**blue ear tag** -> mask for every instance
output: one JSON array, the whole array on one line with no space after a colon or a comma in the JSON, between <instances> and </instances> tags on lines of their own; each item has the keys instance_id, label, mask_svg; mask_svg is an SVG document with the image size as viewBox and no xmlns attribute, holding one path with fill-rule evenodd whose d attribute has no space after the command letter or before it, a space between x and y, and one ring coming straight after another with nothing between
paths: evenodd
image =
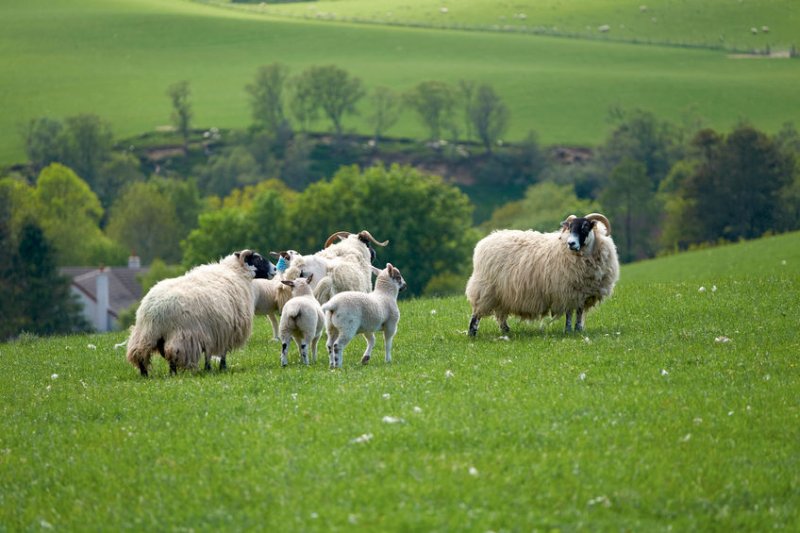
<instances>
[{"instance_id":1,"label":"blue ear tag","mask_svg":"<svg viewBox=\"0 0 800 533\"><path fill-rule=\"evenodd\" d=\"M281 256L278 261L276 265L276 269L280 272L284 272L287 268L287 264L284 258L284 257Z\"/></svg>"}]
</instances>

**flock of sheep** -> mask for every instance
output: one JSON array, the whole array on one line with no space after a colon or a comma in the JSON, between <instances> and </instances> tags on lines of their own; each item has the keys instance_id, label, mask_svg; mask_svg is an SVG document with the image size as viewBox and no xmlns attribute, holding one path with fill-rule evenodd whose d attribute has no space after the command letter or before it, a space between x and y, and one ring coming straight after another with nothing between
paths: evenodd
<instances>
[{"instance_id":1,"label":"flock of sheep","mask_svg":"<svg viewBox=\"0 0 800 533\"><path fill-rule=\"evenodd\" d=\"M198 368L202 355L205 368L209 370L212 356L220 357L220 369L226 368L226 353L244 345L251 335L254 315L265 315L271 322L274 337L281 342L281 366L287 366L289 345L294 338L302 363L316 362L318 343L325 328L330 369L342 367L344 350L355 335L364 334L368 345L360 361L365 365L370 360L377 331L383 331L386 362L391 362L391 347L401 317L396 298L407 285L400 271L388 262L383 270L371 266L376 254L372 245L386 246L389 241L377 241L366 229L358 233L338 232L329 237L322 250L307 256L292 250L275 253L277 267L252 250L236 252L215 263L198 266L179 277L160 281L147 293L140 304L127 346L127 360L146 377L154 351L165 358L171 371ZM619 276L619 264L608 218L596 212L583 217L569 216L555 232L504 230L492 232L474 247L473 270L465 291L473 310L467 334L476 337L481 317L494 315L502 332L510 331L506 320L511 314L527 319L566 315L565 331L571 331L574 311L576 332L584 328L585 312L611 295Z\"/></svg>"}]
</instances>

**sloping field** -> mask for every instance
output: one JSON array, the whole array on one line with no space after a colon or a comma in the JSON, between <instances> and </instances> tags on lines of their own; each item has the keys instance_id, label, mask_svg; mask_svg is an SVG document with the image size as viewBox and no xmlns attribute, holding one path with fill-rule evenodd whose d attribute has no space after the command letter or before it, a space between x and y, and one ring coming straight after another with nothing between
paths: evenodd
<instances>
[{"instance_id":1,"label":"sloping field","mask_svg":"<svg viewBox=\"0 0 800 533\"><path fill-rule=\"evenodd\" d=\"M465 334L470 310L464 298L405 301L391 366L375 357L368 367L356 364L364 341L354 342L345 354L345 369L331 373L323 362L301 368L294 350L289 368L279 368L279 349L262 318L247 348L230 356L230 371L169 376L160 359L150 379L141 379L113 345L124 340L124 333L25 340L0 346L0 523L4 529L120 530L413 531L525 531L536 530L733 531L796 530L800 527L800 342L797 335L800 312L800 233L626 266L614 297L589 316L584 334L564 336L560 321L545 327L514 322L508 339L487 319L473 342ZM677 274L678 266L701 276Z\"/></svg>"},{"instance_id":2,"label":"sloping field","mask_svg":"<svg viewBox=\"0 0 800 533\"><path fill-rule=\"evenodd\" d=\"M276 61L285 62L296 73L313 64L335 64L362 78L370 88L381 84L403 91L424 80L436 79L453 82L464 78L492 84L513 111L509 138L516 141L534 129L543 143L595 143L603 138L609 127L605 120L609 106L640 107L679 121L686 112L702 117L712 126L724 130L744 118L771 132L786 121L800 119L800 62L787 60L731 60L722 52L642 46L503 33L448 31L272 18L180 0L10 0L0 3L0 65L3 112L0 116L0 165L24 159L19 127L36 116L60 118L89 111L110 120L118 138L143 133L170 121L166 87L179 80L190 81L196 127L246 127L250 121L244 86L251 81L258 66ZM421 137L426 135L415 118L406 113L391 134ZM347 119L346 125L367 133L368 129L363 115ZM322 121L314 127L328 128Z\"/></svg>"},{"instance_id":3,"label":"sloping field","mask_svg":"<svg viewBox=\"0 0 800 533\"><path fill-rule=\"evenodd\" d=\"M202 2L272 14L322 20L353 20L384 24L421 25L433 27L522 32L640 42L706 46L741 50L762 49L766 46L787 49L793 44L800 45L800 6L793 0L743 1L737 0L657 0L644 2L640 0L516 0L512 3L483 0L433 1L427 0L392 0L377 2L370 0L319 0L311 2L273 3L233 3L229 0L195 0Z\"/></svg>"}]
</instances>

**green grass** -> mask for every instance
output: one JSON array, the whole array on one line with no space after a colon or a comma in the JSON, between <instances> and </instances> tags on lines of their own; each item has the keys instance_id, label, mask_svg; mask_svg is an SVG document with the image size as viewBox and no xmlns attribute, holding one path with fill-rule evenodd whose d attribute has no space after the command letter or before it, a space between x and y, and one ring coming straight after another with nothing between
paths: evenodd
<instances>
[{"instance_id":1,"label":"green grass","mask_svg":"<svg viewBox=\"0 0 800 533\"><path fill-rule=\"evenodd\" d=\"M650 2L635 0L516 0L512 2L499 2L483 0L460 0L456 2L420 0L385 1L377 3L371 0L325 0L291 3L231 4L229 0L197 0L263 13L323 20L354 20L388 24L412 24L448 28L469 28L498 31L516 31L617 40L695 45L748 50L767 46L786 49L793 44L797 45L800 32L800 9L793 0L744 1L728 0L657 0ZM609 33L598 32L598 26L610 25ZM754 27L760 30L754 34L750 30ZM767 26L769 31L763 33L762 26Z\"/></svg>"},{"instance_id":2,"label":"green grass","mask_svg":"<svg viewBox=\"0 0 800 533\"><path fill-rule=\"evenodd\" d=\"M564 336L560 320L545 327L512 321L510 339L504 341L492 320L485 320L475 341L465 335L470 310L464 298L404 301L392 366L377 357L366 368L357 364L364 341L354 342L345 354L345 370L330 372L323 363L301 368L294 351L289 368L279 368L279 345L268 340L268 326L262 318L247 348L230 356L231 371L170 376L160 359L150 379L140 379L114 346L125 333L40 339L0 345L0 523L3 529L123 530L427 530L451 531L606 530L663 531L799 529L800 517L800 382L798 326L800 283L800 233L625 266L614 297L588 316L585 334ZM403 418L400 424L383 423L386 416ZM366 443L353 442L365 433L373 436Z\"/></svg>"},{"instance_id":3,"label":"green grass","mask_svg":"<svg viewBox=\"0 0 800 533\"><path fill-rule=\"evenodd\" d=\"M244 86L252 81L258 66L281 60L297 73L313 64L335 64L362 78L369 88L385 84L401 92L425 80L436 79L454 83L463 78L492 84L510 108L513 116L507 139L520 140L532 129L543 143L593 144L602 140L611 128L605 119L610 106L639 107L679 122L688 113L701 117L711 126L725 131L743 118L768 131L776 131L783 122L800 120L800 62L787 60L731 60L722 52L489 32L452 31L274 18L181 0L8 0L0 3L0 70L3 74L0 93L4 108L0 116L0 165L24 160L19 126L38 116L61 118L89 111L109 120L118 138L142 134L169 122L170 110L166 89L178 80L189 80L196 127L244 128L250 123L250 110ZM427 135L411 112L405 112L391 134L421 138ZM367 133L367 104L364 100L360 117L347 117L345 126ZM314 127L325 130L327 124L319 121Z\"/></svg>"}]
</instances>

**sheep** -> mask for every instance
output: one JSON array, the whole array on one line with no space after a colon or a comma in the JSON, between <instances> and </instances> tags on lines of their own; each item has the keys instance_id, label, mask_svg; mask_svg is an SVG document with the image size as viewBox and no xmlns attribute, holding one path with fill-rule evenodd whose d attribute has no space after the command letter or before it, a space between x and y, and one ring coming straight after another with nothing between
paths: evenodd
<instances>
[{"instance_id":1,"label":"sheep","mask_svg":"<svg viewBox=\"0 0 800 533\"><path fill-rule=\"evenodd\" d=\"M279 340L278 331L278 323L276 314L280 313L286 303L291 297L291 288L281 283L285 276L285 272L297 258L302 257L299 253L293 250L277 252L269 252L272 256L278 258L276 276L272 279L256 279L252 280L255 303L254 311L256 315L265 315L271 324L274 340Z\"/></svg>"},{"instance_id":2,"label":"sheep","mask_svg":"<svg viewBox=\"0 0 800 533\"><path fill-rule=\"evenodd\" d=\"M161 281L151 288L142 300L136 314L136 320L127 344L127 360L140 370L142 376L147 376L152 352L157 350L168 362L171 374L175 374L178 368L197 368L201 353L205 354L205 369L210 369L211 354L221 354L220 369L225 369L227 351L243 346L251 334L254 309L252 278L273 278L276 268L259 254L250 250L243 250L232 254L215 263L198 266L181 276Z\"/></svg>"},{"instance_id":3,"label":"sheep","mask_svg":"<svg viewBox=\"0 0 800 533\"><path fill-rule=\"evenodd\" d=\"M619 276L619 264L615 245L610 235L610 223L604 215L593 213L580 218L571 215L562 223L559 231L544 233L536 231L502 230L493 232L476 245L473 257L473 272L468 281L465 293L473 309L468 332L471 337L476 336L481 317L493 314L503 332L508 333L507 317L513 314L525 319L541 318L547 315L566 315L565 332L572 331L572 311L576 312L576 332L584 329L586 311L611 295Z\"/></svg>"},{"instance_id":4,"label":"sheep","mask_svg":"<svg viewBox=\"0 0 800 533\"><path fill-rule=\"evenodd\" d=\"M382 330L384 335L385 349L385 361L390 364L392 341L397 330L400 314L397 302L398 293L408 287L399 270L388 262L383 271L371 266L372 272L376 274L374 290L369 293L347 291L336 294L322 307L325 318L328 348L331 369L342 366L344 349L356 334L362 333L367 341L367 347L361 360L362 364L368 364L375 341L375 331Z\"/></svg>"},{"instance_id":5,"label":"sheep","mask_svg":"<svg viewBox=\"0 0 800 533\"><path fill-rule=\"evenodd\" d=\"M314 275L307 278L298 278L294 280L281 280L282 284L291 288L291 297L284 307L281 316L279 328L279 336L282 344L281 359L281 366L288 366L287 352L290 343L293 337L299 348L302 363L308 365L308 346L311 345L312 357L313 362L316 363L318 342L321 336L324 325L323 313L320 305L314 297L310 284Z\"/></svg>"},{"instance_id":6,"label":"sheep","mask_svg":"<svg viewBox=\"0 0 800 533\"><path fill-rule=\"evenodd\" d=\"M315 282L314 295L320 303L325 303L334 295L343 291L371 292L371 263L375 257L375 252L370 243L385 247L389 241L378 242L368 231L364 230L356 234L345 231L339 231L331 235L326 241L324 248L311 256L304 256L293 261L292 265L286 272L285 279L293 279L314 274ZM333 244L339 238L341 242Z\"/></svg>"}]
</instances>

